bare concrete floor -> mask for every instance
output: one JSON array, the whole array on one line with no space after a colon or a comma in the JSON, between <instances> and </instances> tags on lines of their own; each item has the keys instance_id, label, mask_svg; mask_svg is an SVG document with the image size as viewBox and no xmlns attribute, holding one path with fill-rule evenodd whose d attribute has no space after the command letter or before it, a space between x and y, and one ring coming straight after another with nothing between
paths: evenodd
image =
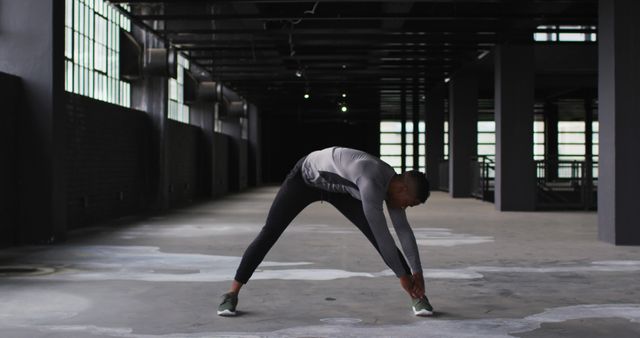
<instances>
[{"instance_id":1,"label":"bare concrete floor","mask_svg":"<svg viewBox=\"0 0 640 338\"><path fill-rule=\"evenodd\" d=\"M77 232L63 245L0 249L0 333L0 337L347 337L640 337L640 247L617 247L597 241L596 213L579 212L496 213L494 205L471 199L452 200L444 193L434 193L428 203L407 211L418 241L427 282L427 292L437 312L433 318L416 318L411 314L407 295L362 234L329 204L315 203L304 211L286 231L241 294L238 318L219 318L214 313L221 294L227 290L242 253L260 229L277 188L267 187L143 220L115 222Z\"/></svg>"}]
</instances>

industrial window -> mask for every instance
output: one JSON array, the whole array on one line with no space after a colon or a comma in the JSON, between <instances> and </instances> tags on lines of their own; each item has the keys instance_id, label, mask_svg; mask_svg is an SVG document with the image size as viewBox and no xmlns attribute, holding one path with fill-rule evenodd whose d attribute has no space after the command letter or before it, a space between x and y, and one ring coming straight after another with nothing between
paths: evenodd
<instances>
[{"instance_id":1,"label":"industrial window","mask_svg":"<svg viewBox=\"0 0 640 338\"><path fill-rule=\"evenodd\" d=\"M594 164L593 167L592 176L596 179L598 176L598 171L599 165L596 164L599 162L599 121L593 121L592 124L592 160Z\"/></svg>"},{"instance_id":2,"label":"industrial window","mask_svg":"<svg viewBox=\"0 0 640 338\"><path fill-rule=\"evenodd\" d=\"M102 0L65 0L65 90L70 92L130 108L130 84L119 79L119 28L131 31L131 25L129 20L118 12L113 6ZM129 9L128 5L123 5L124 9Z\"/></svg>"},{"instance_id":3,"label":"industrial window","mask_svg":"<svg viewBox=\"0 0 640 338\"><path fill-rule=\"evenodd\" d=\"M544 121L534 121L533 131L534 133L534 148L533 152L535 160L545 160L545 126Z\"/></svg>"},{"instance_id":4,"label":"industrial window","mask_svg":"<svg viewBox=\"0 0 640 338\"><path fill-rule=\"evenodd\" d=\"M402 136L402 122L391 120L389 121L381 121L380 126L380 151L381 159L392 166L396 172L400 173L402 169L401 166L402 153L401 152L402 148L401 144ZM413 122L406 122L405 127L405 161L406 169L409 170L413 168ZM425 173L425 123L421 120L418 125L419 137L419 170Z\"/></svg>"},{"instance_id":5,"label":"industrial window","mask_svg":"<svg viewBox=\"0 0 640 338\"><path fill-rule=\"evenodd\" d=\"M177 79L169 78L168 83L169 92L168 99L168 118L170 119L188 124L190 121L190 110L189 106L184 104L183 96L184 88L184 73L190 69L190 64L188 59L181 54L178 54L177 61L178 61L177 72Z\"/></svg>"},{"instance_id":6,"label":"industrial window","mask_svg":"<svg viewBox=\"0 0 640 338\"><path fill-rule=\"evenodd\" d=\"M477 126L477 156L486 156L493 160L495 159L495 121L478 121Z\"/></svg>"},{"instance_id":7,"label":"industrial window","mask_svg":"<svg viewBox=\"0 0 640 338\"><path fill-rule=\"evenodd\" d=\"M537 27L536 32L534 32L534 40L540 42L593 42L597 41L596 26L591 26L553 25L542 25Z\"/></svg>"},{"instance_id":8,"label":"industrial window","mask_svg":"<svg viewBox=\"0 0 640 338\"><path fill-rule=\"evenodd\" d=\"M586 150L585 125L585 121L558 121L558 156L560 161L585 161ZM592 124L592 161L597 164L599 157L599 123L595 120ZM559 173L559 177L569 177L571 173L569 171L560 169ZM594 164L593 173L593 177L598 177L598 166Z\"/></svg>"},{"instance_id":9,"label":"industrial window","mask_svg":"<svg viewBox=\"0 0 640 338\"><path fill-rule=\"evenodd\" d=\"M496 141L495 134L495 121L478 121L478 139L477 152L478 156L486 156L495 161L495 145ZM543 160L545 155L544 146L544 121L533 121L533 156L535 160Z\"/></svg>"},{"instance_id":10,"label":"industrial window","mask_svg":"<svg viewBox=\"0 0 640 338\"><path fill-rule=\"evenodd\" d=\"M565 161L585 161L585 121L558 121L558 155L560 160Z\"/></svg>"},{"instance_id":11,"label":"industrial window","mask_svg":"<svg viewBox=\"0 0 640 338\"><path fill-rule=\"evenodd\" d=\"M444 145L443 154L443 158L444 160L448 160L449 156L449 134L448 121L444 121L444 127L443 125L444 131L444 142L443 140Z\"/></svg>"}]
</instances>

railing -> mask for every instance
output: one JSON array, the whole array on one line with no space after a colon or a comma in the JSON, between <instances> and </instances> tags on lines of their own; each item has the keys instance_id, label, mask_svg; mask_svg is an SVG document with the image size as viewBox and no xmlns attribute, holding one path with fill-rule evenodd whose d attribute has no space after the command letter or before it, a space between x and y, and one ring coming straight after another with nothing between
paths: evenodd
<instances>
[{"instance_id":1,"label":"railing","mask_svg":"<svg viewBox=\"0 0 640 338\"><path fill-rule=\"evenodd\" d=\"M593 210L597 208L597 178L598 162L574 161L557 161L553 163L549 163L544 161L536 161L536 168L538 192L536 198L536 203L539 209L574 209Z\"/></svg>"},{"instance_id":2,"label":"railing","mask_svg":"<svg viewBox=\"0 0 640 338\"><path fill-rule=\"evenodd\" d=\"M598 163L581 161L556 161L547 166L549 162L541 161L536 161L537 190L536 195L536 208L543 210L555 209L560 210L574 209L593 210L597 209L597 183ZM471 195L481 200L494 202L495 197L495 163L492 158L485 156L478 156L471 159ZM442 161L439 168L440 176L439 189L448 191L449 172L448 171L449 165L448 161Z\"/></svg>"},{"instance_id":3,"label":"railing","mask_svg":"<svg viewBox=\"0 0 640 338\"><path fill-rule=\"evenodd\" d=\"M482 200L493 202L494 200L495 164L493 160L486 156L479 156L471 159L471 195Z\"/></svg>"}]
</instances>

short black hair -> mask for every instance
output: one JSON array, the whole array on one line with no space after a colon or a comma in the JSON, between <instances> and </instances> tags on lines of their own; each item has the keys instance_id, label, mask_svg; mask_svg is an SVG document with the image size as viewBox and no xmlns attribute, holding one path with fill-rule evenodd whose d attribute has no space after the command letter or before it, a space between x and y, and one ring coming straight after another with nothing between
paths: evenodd
<instances>
[{"instance_id":1,"label":"short black hair","mask_svg":"<svg viewBox=\"0 0 640 338\"><path fill-rule=\"evenodd\" d=\"M410 181L415 191L415 197L420 200L421 203L425 203L430 195L430 185L427 179L425 174L419 171L415 170L411 170L404 173L406 178Z\"/></svg>"}]
</instances>

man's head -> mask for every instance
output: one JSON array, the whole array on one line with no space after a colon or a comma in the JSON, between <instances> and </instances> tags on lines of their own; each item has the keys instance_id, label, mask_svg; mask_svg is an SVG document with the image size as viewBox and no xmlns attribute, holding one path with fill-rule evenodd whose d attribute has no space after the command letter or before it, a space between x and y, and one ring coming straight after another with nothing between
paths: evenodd
<instances>
[{"instance_id":1,"label":"man's head","mask_svg":"<svg viewBox=\"0 0 640 338\"><path fill-rule=\"evenodd\" d=\"M388 192L388 196L387 200L391 207L396 208L402 208L411 207L426 202L426 201L430 194L430 188L429 183L425 175L421 172L413 170L394 177L389 185Z\"/></svg>"}]
</instances>

